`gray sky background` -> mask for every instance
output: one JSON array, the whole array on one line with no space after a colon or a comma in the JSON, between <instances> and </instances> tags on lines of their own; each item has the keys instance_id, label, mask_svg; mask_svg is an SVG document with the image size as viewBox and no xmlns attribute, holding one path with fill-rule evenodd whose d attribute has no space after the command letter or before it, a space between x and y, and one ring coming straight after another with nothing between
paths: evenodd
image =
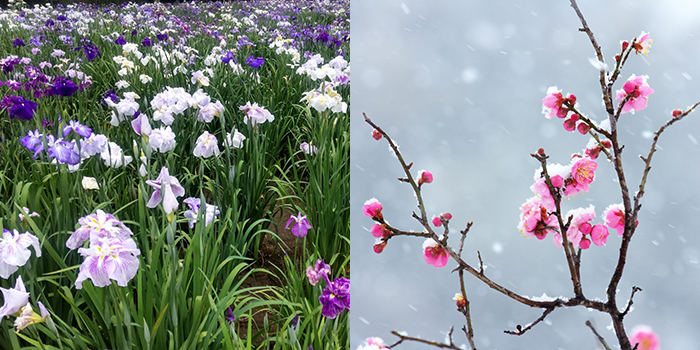
<instances>
[{"instance_id":1,"label":"gray sky background","mask_svg":"<svg viewBox=\"0 0 700 350\"><path fill-rule=\"evenodd\" d=\"M371 220L361 213L363 203L374 196L383 204L385 219L401 229L421 230L411 215L416 202L410 187L395 180L403 174L385 141L372 140L370 127L363 122L362 111L386 130L399 145L407 162L414 162L414 175L423 168L432 172L436 180L422 189L429 216L451 211L452 245L458 245L457 231L474 222L462 257L476 266L480 250L489 277L525 296L571 296L572 288L562 250L555 247L550 237L542 241L522 237L517 230L520 205L533 195L529 188L539 163L528 155L543 146L553 163L568 163L571 154L582 151L590 137L564 131L561 120L547 120L540 111L547 87L556 85L565 93L575 94L583 112L599 122L604 118L597 70L588 62L595 54L586 35L577 31L580 24L568 1L445 1L351 1L353 78L352 89L351 257L352 269L351 349L355 349L369 336L380 336L389 344L396 341L390 330L406 331L410 335L440 341L454 324L456 344L467 342L460 330L465 321L451 300L459 286L454 261L439 270L423 262L421 238L394 237L381 255L372 252ZM700 297L700 190L697 185L700 174L700 110L662 134L647 186L638 230L631 246L626 270L621 282L618 303L624 306L633 285L643 288L626 320L628 332L637 324L649 324L661 337L661 349L695 349L700 342ZM628 1L580 0L580 6L611 68L621 40L630 40L646 30L654 40L648 57L632 55L614 89L619 89L632 74L649 76L648 84L655 90L645 111L624 115L620 123L627 177L633 189L638 186L643 164L637 155L649 153L650 134L670 118L672 109L684 109L700 99L700 1ZM590 318L611 345L617 345L606 315L580 308L558 309L543 323L519 338L502 332L535 321L542 312L519 304L491 290L471 276L466 276L478 349L596 349L594 337L583 323ZM605 247L593 246L583 254L582 281L586 297L602 299L616 262L620 239L613 231ZM621 202L612 167L601 157L592 190L567 201L564 210L595 205L597 220L608 205ZM397 349L431 349L412 342Z\"/></svg>"}]
</instances>

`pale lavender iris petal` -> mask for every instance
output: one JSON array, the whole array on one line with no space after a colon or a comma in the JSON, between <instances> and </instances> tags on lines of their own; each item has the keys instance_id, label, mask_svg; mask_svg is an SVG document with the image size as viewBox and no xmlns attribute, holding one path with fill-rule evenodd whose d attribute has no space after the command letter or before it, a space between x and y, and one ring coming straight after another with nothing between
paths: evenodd
<instances>
[{"instance_id":1,"label":"pale lavender iris petal","mask_svg":"<svg viewBox=\"0 0 700 350\"><path fill-rule=\"evenodd\" d=\"M22 276L18 276L16 282L15 288L11 289L0 288L3 295L4 304L0 309L0 320L6 316L19 312L21 308L25 306L28 303L29 293L27 293L21 277Z\"/></svg>"}]
</instances>

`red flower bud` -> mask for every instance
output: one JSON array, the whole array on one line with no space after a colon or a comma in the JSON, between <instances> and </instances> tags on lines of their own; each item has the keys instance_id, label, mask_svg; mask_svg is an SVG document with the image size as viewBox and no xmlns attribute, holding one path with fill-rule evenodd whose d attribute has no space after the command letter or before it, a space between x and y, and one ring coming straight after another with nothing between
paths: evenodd
<instances>
[{"instance_id":1,"label":"red flower bud","mask_svg":"<svg viewBox=\"0 0 700 350\"><path fill-rule=\"evenodd\" d=\"M629 42L625 41L623 41L622 44L622 49L623 51L627 49L629 46Z\"/></svg>"},{"instance_id":2,"label":"red flower bud","mask_svg":"<svg viewBox=\"0 0 700 350\"><path fill-rule=\"evenodd\" d=\"M372 137L376 140L380 140L382 137L381 133L377 130L375 128L372 132Z\"/></svg>"},{"instance_id":3,"label":"red flower bud","mask_svg":"<svg viewBox=\"0 0 700 350\"><path fill-rule=\"evenodd\" d=\"M621 58L622 57L618 54L619 55L615 55L614 60L619 62Z\"/></svg>"},{"instance_id":4,"label":"red flower bud","mask_svg":"<svg viewBox=\"0 0 700 350\"><path fill-rule=\"evenodd\" d=\"M611 148L612 146L611 141L607 140L605 140L601 142L602 146L606 148Z\"/></svg>"},{"instance_id":5,"label":"red flower bud","mask_svg":"<svg viewBox=\"0 0 700 350\"><path fill-rule=\"evenodd\" d=\"M383 249L386 247L387 243L386 241L381 241L383 242L378 243L373 246L373 250L378 254L382 253Z\"/></svg>"},{"instance_id":6,"label":"red flower bud","mask_svg":"<svg viewBox=\"0 0 700 350\"><path fill-rule=\"evenodd\" d=\"M672 113L673 117L675 118L682 114L682 111L680 110L674 110Z\"/></svg>"}]
</instances>

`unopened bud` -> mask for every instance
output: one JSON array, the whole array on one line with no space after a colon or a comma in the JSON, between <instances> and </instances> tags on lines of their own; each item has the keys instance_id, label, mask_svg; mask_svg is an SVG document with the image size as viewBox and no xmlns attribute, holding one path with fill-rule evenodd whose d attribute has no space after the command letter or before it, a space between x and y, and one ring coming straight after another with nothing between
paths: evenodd
<instances>
[{"instance_id":1,"label":"unopened bud","mask_svg":"<svg viewBox=\"0 0 700 350\"><path fill-rule=\"evenodd\" d=\"M629 46L629 42L625 41L623 41L622 44L622 49L623 51L627 49Z\"/></svg>"},{"instance_id":2,"label":"unopened bud","mask_svg":"<svg viewBox=\"0 0 700 350\"><path fill-rule=\"evenodd\" d=\"M602 146L606 148L611 148L612 146L611 141L607 140L605 140L601 142Z\"/></svg>"},{"instance_id":3,"label":"unopened bud","mask_svg":"<svg viewBox=\"0 0 700 350\"><path fill-rule=\"evenodd\" d=\"M590 127L588 124L584 123L580 123L578 126L578 131L582 134L587 134L590 129Z\"/></svg>"},{"instance_id":4,"label":"unopened bud","mask_svg":"<svg viewBox=\"0 0 700 350\"><path fill-rule=\"evenodd\" d=\"M569 94L568 98L567 98L569 102L572 106L576 104L576 100L577 100L576 96L572 94Z\"/></svg>"},{"instance_id":5,"label":"unopened bud","mask_svg":"<svg viewBox=\"0 0 700 350\"><path fill-rule=\"evenodd\" d=\"M383 242L378 243L373 246L373 250L378 254L382 253L383 249L386 247L387 243L386 241L381 241Z\"/></svg>"},{"instance_id":6,"label":"unopened bud","mask_svg":"<svg viewBox=\"0 0 700 350\"><path fill-rule=\"evenodd\" d=\"M618 54L616 55L615 55L614 59L619 62L621 58L622 57Z\"/></svg>"},{"instance_id":7,"label":"unopened bud","mask_svg":"<svg viewBox=\"0 0 700 350\"><path fill-rule=\"evenodd\" d=\"M546 155L544 150L543 148L539 148L537 152L539 154L537 155L544 156Z\"/></svg>"},{"instance_id":8,"label":"unopened bud","mask_svg":"<svg viewBox=\"0 0 700 350\"><path fill-rule=\"evenodd\" d=\"M380 140L382 137L381 133L377 130L375 128L372 132L372 137L376 140Z\"/></svg>"},{"instance_id":9,"label":"unopened bud","mask_svg":"<svg viewBox=\"0 0 700 350\"><path fill-rule=\"evenodd\" d=\"M675 118L682 114L682 111L680 110L674 110L672 113L673 117Z\"/></svg>"}]
</instances>

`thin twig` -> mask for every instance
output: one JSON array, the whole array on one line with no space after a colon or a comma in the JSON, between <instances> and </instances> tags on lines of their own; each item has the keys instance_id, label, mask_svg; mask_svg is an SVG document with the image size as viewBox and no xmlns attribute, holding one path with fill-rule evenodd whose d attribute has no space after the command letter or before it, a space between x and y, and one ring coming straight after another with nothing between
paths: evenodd
<instances>
[{"instance_id":1,"label":"thin twig","mask_svg":"<svg viewBox=\"0 0 700 350\"><path fill-rule=\"evenodd\" d=\"M606 350L612 350L608 345L603 337L599 334L590 321L591 320L587 320L585 323L591 330L594 334L599 342L604 346Z\"/></svg>"},{"instance_id":2,"label":"thin twig","mask_svg":"<svg viewBox=\"0 0 700 350\"><path fill-rule=\"evenodd\" d=\"M545 309L545 310L541 316L536 320L532 323L528 325L524 328L520 325L516 325L516 331L504 330L504 334L505 333L513 335L522 335L533 327L537 324L545 319L550 313L554 311L556 307L553 306L553 307ZM559 299L556 300L560 301Z\"/></svg>"}]
</instances>

